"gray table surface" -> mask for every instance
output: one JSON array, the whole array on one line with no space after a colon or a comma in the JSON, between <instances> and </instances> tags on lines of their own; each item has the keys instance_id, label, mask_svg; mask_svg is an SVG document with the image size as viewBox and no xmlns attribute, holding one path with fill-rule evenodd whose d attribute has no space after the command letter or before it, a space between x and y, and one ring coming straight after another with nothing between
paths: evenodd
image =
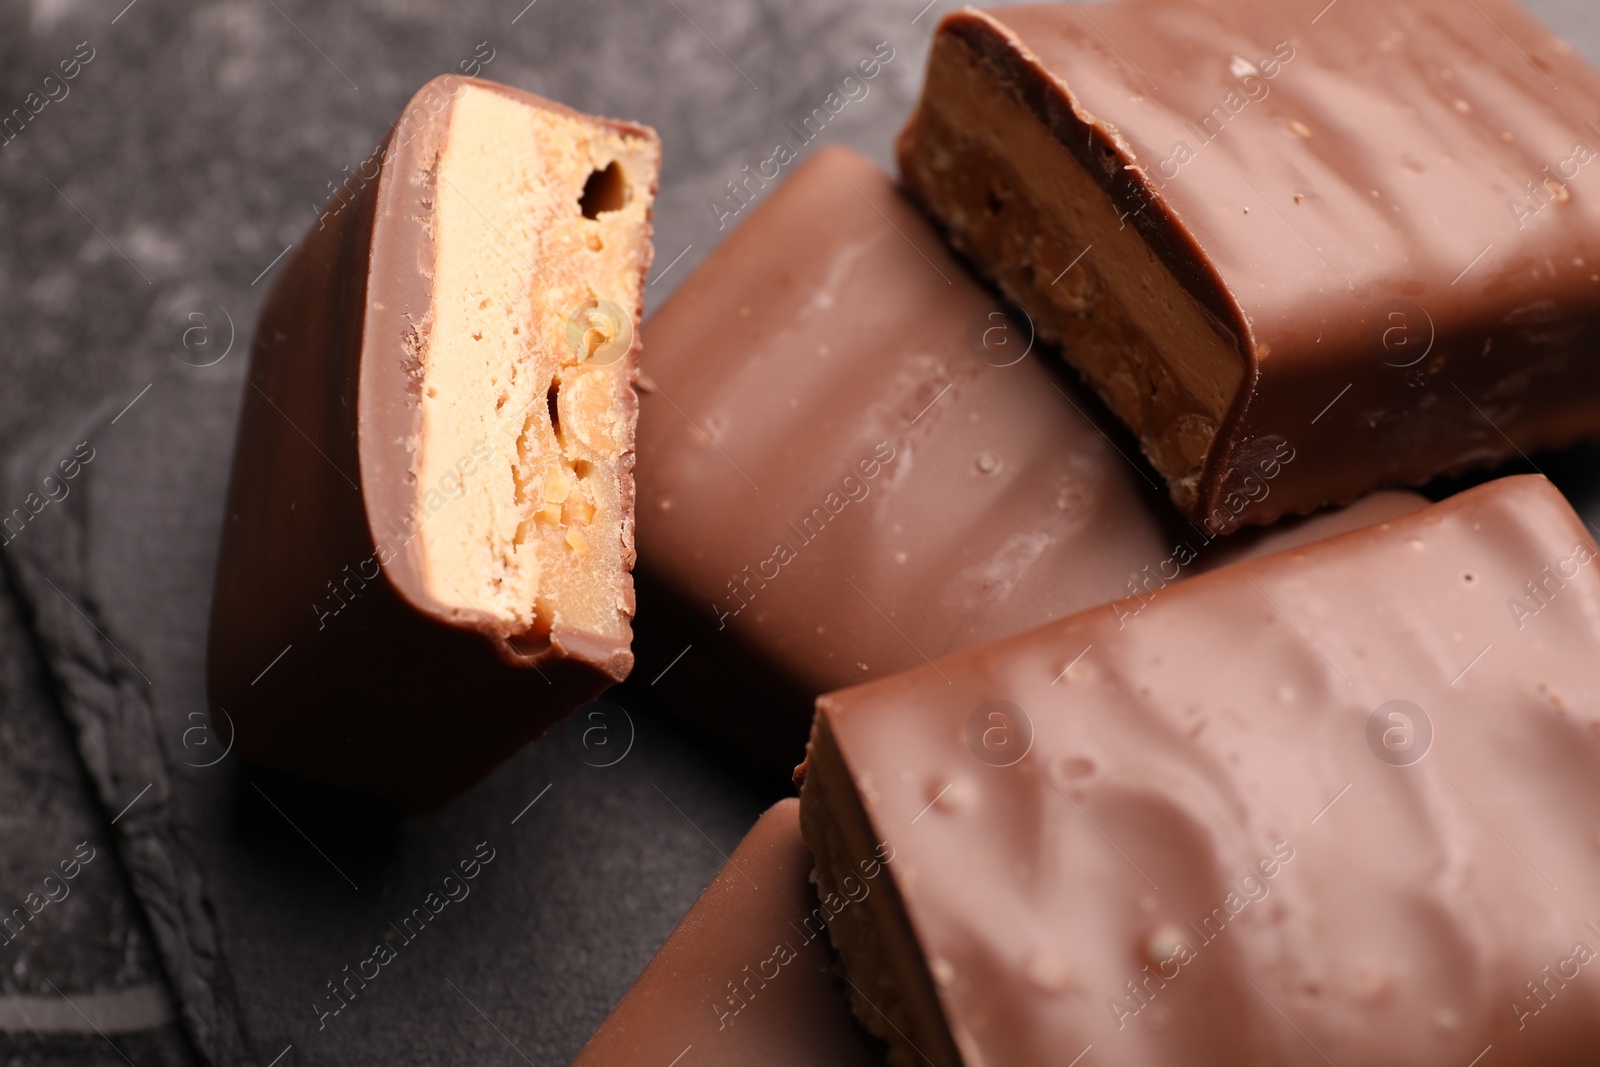
<instances>
[{"instance_id":1,"label":"gray table surface","mask_svg":"<svg viewBox=\"0 0 1600 1067\"><path fill-rule=\"evenodd\" d=\"M931 26L952 0L642 0L362 1L323 5L300 0L0 0L0 114L8 113L64 59L93 53L65 97L51 103L0 150L0 458L80 424L102 427L132 402L124 445L107 436L94 500L139 514L138 531L182 528L185 485L215 487L227 455L163 455L162 440L224 441L242 380L242 352L271 273L344 173L366 156L412 91L429 77L492 52L482 74L597 112L639 119L657 127L667 148L657 216L658 274L647 299L655 307L722 236L707 201L746 164L765 158L792 118L810 111L856 61L887 40L896 55L866 98L850 105L825 135L889 166L891 139L917 94ZM422 826L386 830L405 842L361 842L362 826L327 829L357 880L404 897L427 882L389 860L413 843L467 840L476 814L515 810L545 782L557 785L530 834L516 884L486 890L481 920L462 915L455 934L521 977L514 989L477 989L470 971L448 973L470 996L445 989L421 1018L395 1019L377 996L353 1026L422 1035L423 1061L566 1063L633 978L771 796L629 694L620 697L639 718L639 749L611 773L580 765L556 736L535 746L488 782L469 805ZM87 787L33 642L6 589L0 639L0 904L19 899L80 840L99 841L103 854L77 894L42 915L31 955L0 954L0 1063L185 1063L189 1055L158 995L136 1036L93 1037L71 1023L16 1026L12 1006L51 991L92 995L160 988L162 972L110 844L111 796ZM199 299L224 309L239 335L234 357L202 371L178 361L171 314ZM319 897L340 887L274 877L275 863L298 846L281 828L263 829L247 807L237 823L236 868L254 864L275 893ZM304 995L258 1002L250 1049L276 1051L279 1034L300 1033L327 961L305 947ZM1600 8L1591 0L1539 0L1528 5L1600 64ZM193 671L204 621L148 636L146 670ZM1582 508L1598 515L1593 449L1539 459ZM539 915L502 932L489 917L525 906ZM194 437L162 438L162 420L194 420ZM160 596L131 582L124 594Z\"/></svg>"}]
</instances>

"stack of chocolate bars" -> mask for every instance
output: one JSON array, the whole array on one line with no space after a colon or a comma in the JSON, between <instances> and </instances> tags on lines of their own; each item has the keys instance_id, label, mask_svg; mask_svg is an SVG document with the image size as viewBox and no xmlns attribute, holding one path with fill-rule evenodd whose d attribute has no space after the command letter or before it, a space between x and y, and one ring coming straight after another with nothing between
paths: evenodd
<instances>
[{"instance_id":1,"label":"stack of chocolate bars","mask_svg":"<svg viewBox=\"0 0 1600 1067\"><path fill-rule=\"evenodd\" d=\"M743 765L800 789L766 814L583 1052L579 1064L1286 1065L1592 1065L1600 1035L1600 754L1600 554L1584 522L1542 476L1501 477L1435 503L1402 489L1600 436L1600 194L1583 168L1600 154L1600 76L1510 0L1334 0L1123 0L955 12L936 29L922 99L898 142L899 184L852 152L822 148L770 193L641 330L659 147L653 133L470 78L430 83L393 129L373 180L302 244L259 323L211 628L210 683L249 759L421 811L442 805L640 664L665 705ZM309 651L262 679L261 668L290 643Z\"/></svg>"}]
</instances>

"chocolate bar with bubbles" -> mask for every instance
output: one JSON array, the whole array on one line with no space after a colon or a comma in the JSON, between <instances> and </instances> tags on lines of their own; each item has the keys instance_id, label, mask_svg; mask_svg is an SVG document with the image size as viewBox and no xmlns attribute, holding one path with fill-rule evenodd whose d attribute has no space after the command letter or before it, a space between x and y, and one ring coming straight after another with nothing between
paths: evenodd
<instances>
[{"instance_id":1,"label":"chocolate bar with bubbles","mask_svg":"<svg viewBox=\"0 0 1600 1067\"><path fill-rule=\"evenodd\" d=\"M1600 870L1600 559L1584 522L1542 477L1505 478L1380 524L1219 569L1166 590L1131 620L1111 605L821 699L803 781L801 823L823 894L838 891L861 850L885 842L896 857L864 906L830 921L860 1019L891 1043L895 1067L1092 1061L1154 1067L1178 1064L1470 1064L1476 1059L1560 1067L1591 1063L1600 1028Z\"/></svg>"},{"instance_id":2,"label":"chocolate bar with bubbles","mask_svg":"<svg viewBox=\"0 0 1600 1067\"><path fill-rule=\"evenodd\" d=\"M1511 0L1345 0L1319 7L1272 0L1120 0L1102 5L1046 4L951 13L935 33L922 100L898 144L904 183L965 255L1036 323L1135 434L1192 521L1223 531L1351 501L1379 487L1409 485L1596 436L1600 423L1600 168L1600 75ZM1284 466L1269 488L1263 467Z\"/></svg>"}]
</instances>

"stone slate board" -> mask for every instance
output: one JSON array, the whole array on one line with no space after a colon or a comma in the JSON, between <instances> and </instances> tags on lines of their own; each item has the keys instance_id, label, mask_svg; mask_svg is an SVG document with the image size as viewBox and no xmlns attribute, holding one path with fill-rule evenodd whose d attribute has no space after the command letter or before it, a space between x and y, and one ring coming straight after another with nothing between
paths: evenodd
<instances>
[{"instance_id":1,"label":"stone slate board","mask_svg":"<svg viewBox=\"0 0 1600 1067\"><path fill-rule=\"evenodd\" d=\"M428 819L398 820L361 802L241 767L224 753L229 728L205 706L202 667L209 587L249 329L280 253L299 238L344 172L367 155L412 91L429 77L493 52L481 74L592 110L651 122L666 142L653 307L720 238L710 200L748 164L758 164L877 42L889 41L896 59L824 134L889 165L892 137L915 99L931 26L950 0L744 0L353 1L336 6L289 0L194 3L171 0L0 0L0 113L7 112L85 41L94 54L70 87L0 150L0 294L0 454L7 456L6 511L82 441L96 451L64 501L50 504L0 556L21 591L55 694L5 675L6 723L65 711L94 791L113 836L197 1048L215 1063L564 1063L577 1051L771 796L649 707L647 681L613 691L637 734L627 757L612 767L589 766L562 730L529 749L458 803ZM495 851L465 899L451 905L389 965L336 1016L324 985L358 960L482 841ZM170 320L198 300L220 309L212 351L235 345L214 367L188 366ZM1593 518L1600 517L1600 452L1535 458ZM1600 63L1600 13L1589 0L1544 0L1529 6ZM4 869L52 857L52 836L6 837ZM79 979L109 989L117 974L88 944L105 932L83 928ZM136 1062L182 1062L183 1051L155 1041ZM21 758L64 774L65 760L42 746ZM665 665L639 664L640 680Z\"/></svg>"}]
</instances>

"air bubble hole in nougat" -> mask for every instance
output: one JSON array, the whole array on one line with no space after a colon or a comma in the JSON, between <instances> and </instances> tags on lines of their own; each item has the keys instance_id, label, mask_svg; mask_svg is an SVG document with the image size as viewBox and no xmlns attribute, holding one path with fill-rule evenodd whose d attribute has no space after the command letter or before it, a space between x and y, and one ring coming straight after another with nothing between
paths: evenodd
<instances>
[{"instance_id":1,"label":"air bubble hole in nougat","mask_svg":"<svg viewBox=\"0 0 1600 1067\"><path fill-rule=\"evenodd\" d=\"M586 181L580 201L581 214L588 219L597 219L598 214L620 210L626 204L628 197L627 181L619 165L614 161L603 168L593 171Z\"/></svg>"}]
</instances>

